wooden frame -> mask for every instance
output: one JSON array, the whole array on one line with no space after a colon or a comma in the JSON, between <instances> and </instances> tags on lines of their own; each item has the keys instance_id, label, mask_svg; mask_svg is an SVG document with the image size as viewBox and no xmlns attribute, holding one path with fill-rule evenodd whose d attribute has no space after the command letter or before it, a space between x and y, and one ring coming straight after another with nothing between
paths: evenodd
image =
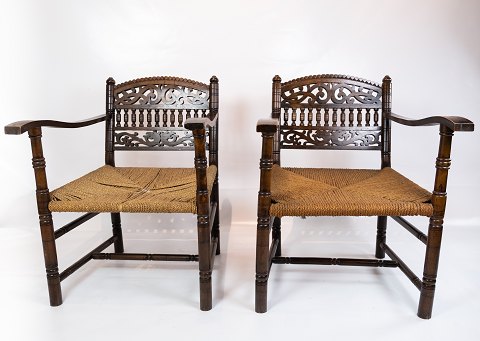
<instances>
[{"instance_id":1,"label":"wooden frame","mask_svg":"<svg viewBox=\"0 0 480 341\"><path fill-rule=\"evenodd\" d=\"M447 175L451 164L450 155L452 137L455 131L473 131L474 127L472 122L462 117L454 116L436 116L420 119L408 119L391 112L391 78L385 75L382 85L349 76L337 75L319 75L300 78L283 84L279 76L273 77L272 96L272 118L258 121L256 130L262 134L262 150L260 162L260 187L258 195L258 216L256 250L256 281L255 310L259 313L267 312L267 287L269 274L272 264L309 264L388 267L398 267L420 291L420 298L417 315L425 320L431 317L435 290L446 200ZM286 148L303 149L364 149L381 150L381 168L390 167L391 161L391 122L409 126L438 125L440 135L435 180L431 200L433 210L428 229L428 234L425 234L402 217L396 216L391 217L418 239L426 245L423 278L417 277L413 272L386 243L387 216L378 216L375 259L356 259L301 257L283 257L281 253L281 218L270 215L271 199L272 169L274 164L280 165L280 152L285 146L285 137L281 129L299 130L316 129L311 108L320 107L329 109L333 108L336 118L330 119L329 112L322 112L329 119L317 120L318 129L330 129L333 120L338 125L345 126L345 112L349 107L361 117L357 129L363 129L361 123L370 121L361 116L365 109L381 110L380 144L373 146L354 144L350 146L319 144L305 138L306 143L292 143ZM301 122L308 119L308 123L297 125L298 119L292 111L287 112L282 123L282 110L296 110L301 109L299 117ZM365 97L359 101L347 100L360 95ZM352 127L355 119L350 116L349 120ZM392 260L382 260L387 254ZM272 231L272 240L270 244L270 231ZM380 123L380 117L374 121ZM344 87L349 89L342 93Z\"/></svg>"},{"instance_id":2,"label":"wooden frame","mask_svg":"<svg viewBox=\"0 0 480 341\"><path fill-rule=\"evenodd\" d=\"M72 123L51 120L21 121L10 124L5 127L5 134L19 135L27 131L31 142L36 188L37 203L46 270L50 304L56 306L62 304L61 282L92 259L119 260L182 261L199 261L200 299L200 310L208 310L212 309L212 294L211 277L215 255L220 254L218 170L215 178L211 195L207 187L207 177L206 170L208 165L218 166L218 80L214 75L210 80L210 85L186 79L174 77L156 77L136 79L116 86L112 77L106 81L106 114L82 121ZM47 182L46 167L42 144L42 127L65 128L79 128L105 122L105 165L115 166L115 150L193 150L195 155L197 223L198 233L198 255L124 253L120 213L116 212L111 213L112 227L112 236L63 271L59 273L56 248L56 240L98 214L98 212L89 212L60 228L55 231L53 223L52 213L49 209L50 193ZM136 143L120 146L117 130L135 131L128 136L136 136L138 129L150 131L155 144L149 143L149 147L139 148ZM172 136L175 122L179 131L191 132L191 136L187 133L187 147L183 144L165 143L161 131L167 131L167 136ZM159 124L160 111L170 124ZM101 252L113 243L114 253ZM119 124L124 117L123 125ZM208 159L206 151L208 146Z\"/></svg>"}]
</instances>

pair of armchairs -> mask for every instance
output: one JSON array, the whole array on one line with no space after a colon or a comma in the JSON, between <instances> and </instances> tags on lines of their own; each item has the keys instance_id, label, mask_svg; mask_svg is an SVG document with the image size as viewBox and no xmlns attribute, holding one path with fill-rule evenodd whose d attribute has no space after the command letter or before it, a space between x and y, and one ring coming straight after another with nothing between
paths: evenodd
<instances>
[{"instance_id":1,"label":"pair of armchairs","mask_svg":"<svg viewBox=\"0 0 480 341\"><path fill-rule=\"evenodd\" d=\"M450 147L454 131L473 131L473 123L464 118L437 116L414 121L391 113L391 80L387 75L381 84L343 75L320 75L301 78L283 83L278 75L273 78L271 118L258 121L257 129L262 135L256 254L256 275L255 310L260 313L267 311L267 283L272 264L307 264L398 267L420 291L419 318L431 318L446 200L447 175L450 165ZM199 261L200 310L210 310L212 306L211 278L214 259L220 252L218 170L218 79L212 76L209 85L186 79L167 77L154 77L134 80L117 85L111 77L106 82L106 114L84 121L73 123L53 121L20 121L4 127L7 134L21 134L27 131L31 142L37 193L37 203L51 306L62 304L61 282L91 259L177 261ZM285 216L378 216L375 259L316 258L310 257L283 257L281 250L281 219ZM105 165L51 192L48 188L41 140L43 127L76 128L87 126L105 121ZM198 251L196 255L124 253L120 212L155 213L192 213L197 215ZM391 122L411 126L440 125L440 139L433 192L428 192L391 168ZM380 153L381 169L284 168L280 164L281 149L373 150ZM55 240L101 212L111 213L112 236L68 268L59 273ZM194 151L194 168L148 168L115 166L115 151L187 150ZM386 243L386 226L388 215L426 245L423 279L419 279ZM79 218L55 230L51 212L88 212ZM416 215L430 217L428 233L424 233L402 217ZM113 243L114 252L103 252ZM386 253L391 260L383 260Z\"/></svg>"}]
</instances>

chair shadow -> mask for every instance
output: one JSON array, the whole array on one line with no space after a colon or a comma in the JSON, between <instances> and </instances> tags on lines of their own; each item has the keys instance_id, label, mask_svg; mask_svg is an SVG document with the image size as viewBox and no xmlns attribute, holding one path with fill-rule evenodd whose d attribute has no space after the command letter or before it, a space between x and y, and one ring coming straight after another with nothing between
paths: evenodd
<instances>
[{"instance_id":1,"label":"chair shadow","mask_svg":"<svg viewBox=\"0 0 480 341\"><path fill-rule=\"evenodd\" d=\"M326 257L331 258L364 258L375 259L376 222L375 218L341 217L310 217L306 219L292 217L282 220L282 256ZM361 268L354 267L293 265L273 265L269 280L269 286L268 305L270 309L278 305L283 305L296 291L301 290L302 283L318 281L319 285L332 283L336 286L347 285L352 283L344 283L343 278L351 276L361 276L361 283L367 284L380 281L384 296L394 296L396 301L400 300L409 307L415 309L416 303L414 297L401 282L405 280L397 269ZM372 275L372 279L364 280L365 272ZM385 273L385 271L396 271L396 273ZM292 291L292 285L297 289ZM322 295L321 289L317 294Z\"/></svg>"},{"instance_id":2,"label":"chair shadow","mask_svg":"<svg viewBox=\"0 0 480 341\"><path fill-rule=\"evenodd\" d=\"M196 215L190 214L121 214L125 252L198 254ZM174 286L170 283L160 283L156 283L151 286L141 286L146 290L151 287L152 295L165 295L176 298L198 308L198 262L181 262L109 261L98 262L92 260L67 279L62 285L64 301L68 300L70 295L82 285L87 285L88 279L97 273L101 277L101 270L126 269L142 271L155 269L164 270L186 271L192 273L192 276L185 274L185 280L191 281L187 284L189 294L185 295L183 291L171 290ZM76 262L75 255L79 258L104 240L110 237L110 214L102 214L100 223L97 216L93 236L80 235L77 240L66 240L65 246L59 245L59 253L67 253L64 249L68 248L68 255L59 255L60 265L64 268L70 265L61 263ZM213 286L213 303L220 301L223 296L224 271L225 259L222 255L215 256L215 263L212 276ZM229 233L231 225L231 203L225 199L220 210L221 250L223 254L227 252ZM104 252L113 252L113 246L109 246ZM160 276L150 274L146 276Z\"/></svg>"},{"instance_id":3,"label":"chair shadow","mask_svg":"<svg viewBox=\"0 0 480 341\"><path fill-rule=\"evenodd\" d=\"M225 281L227 257L232 221L232 205L229 199L223 199L220 210L220 228L221 250L221 254L216 256L213 273L213 306L215 307L216 303L221 302L225 296Z\"/></svg>"}]
</instances>

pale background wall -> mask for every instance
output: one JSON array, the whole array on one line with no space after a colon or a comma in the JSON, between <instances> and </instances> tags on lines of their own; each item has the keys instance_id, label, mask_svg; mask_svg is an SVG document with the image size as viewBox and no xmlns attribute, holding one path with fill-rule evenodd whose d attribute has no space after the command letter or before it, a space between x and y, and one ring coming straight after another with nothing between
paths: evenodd
<instances>
[{"instance_id":1,"label":"pale background wall","mask_svg":"<svg viewBox=\"0 0 480 341\"><path fill-rule=\"evenodd\" d=\"M119 82L139 77L158 75L176 75L207 82L211 75L216 74L220 81L221 132L220 137L221 189L250 191L254 202L258 183L258 162L261 138L255 131L256 119L270 115L271 78L277 73L285 80L317 73L340 73L354 75L380 82L385 73L393 77L393 107L395 112L416 117L437 114L466 115L475 122L480 117L477 92L480 86L480 1L472 1L130 1L2 1L0 70L1 126L16 120L47 118L72 121L104 113L104 81L111 75ZM103 163L103 126L74 131L45 130L45 148L50 189ZM0 144L3 162L0 167L4 196L0 221L2 226L11 225L14 218L30 223L36 220L24 207L34 205L33 176L30 166L29 144L26 136L2 136ZM463 196L467 196L462 205L447 208L449 218L479 222L478 210L471 212L477 202L479 159L474 149L479 143L479 133L455 135L449 196L453 206ZM437 142L437 128L407 129L395 125L393 133L393 165L425 186L431 188ZM291 159L312 164L375 167L379 165L379 156L369 153L359 155L326 153L316 157L307 153ZM255 212L236 210L242 203L232 203L235 219L255 221ZM138 159L130 154L126 159Z\"/></svg>"}]
</instances>

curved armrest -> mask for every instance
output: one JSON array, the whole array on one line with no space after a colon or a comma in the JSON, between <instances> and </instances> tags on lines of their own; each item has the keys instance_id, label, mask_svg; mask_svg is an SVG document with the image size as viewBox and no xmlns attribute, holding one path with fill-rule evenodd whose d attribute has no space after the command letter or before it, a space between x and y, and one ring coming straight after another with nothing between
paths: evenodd
<instances>
[{"instance_id":1,"label":"curved armrest","mask_svg":"<svg viewBox=\"0 0 480 341\"><path fill-rule=\"evenodd\" d=\"M424 126L435 125L439 124L447 127L453 131L474 131L474 124L469 120L463 117L455 116L435 116L419 119L412 119L391 113L389 116L392 121L405 125L410 126Z\"/></svg>"},{"instance_id":2,"label":"curved armrest","mask_svg":"<svg viewBox=\"0 0 480 341\"><path fill-rule=\"evenodd\" d=\"M210 120L210 119L206 117L200 118L188 118L185 122L184 127L190 130L201 129L205 129L209 127L213 127L216 125L217 121L218 115L212 120Z\"/></svg>"},{"instance_id":3,"label":"curved armrest","mask_svg":"<svg viewBox=\"0 0 480 341\"><path fill-rule=\"evenodd\" d=\"M106 116L105 114L77 122L66 122L50 120L39 120L35 121L33 120L19 121L9 124L4 127L5 134L19 135L33 128L42 127L69 128L78 128L87 126L92 125L99 122L105 121Z\"/></svg>"},{"instance_id":4,"label":"curved armrest","mask_svg":"<svg viewBox=\"0 0 480 341\"><path fill-rule=\"evenodd\" d=\"M257 121L256 131L259 132L266 132L275 133L277 130L279 126L279 120L277 119L261 119Z\"/></svg>"}]
</instances>

